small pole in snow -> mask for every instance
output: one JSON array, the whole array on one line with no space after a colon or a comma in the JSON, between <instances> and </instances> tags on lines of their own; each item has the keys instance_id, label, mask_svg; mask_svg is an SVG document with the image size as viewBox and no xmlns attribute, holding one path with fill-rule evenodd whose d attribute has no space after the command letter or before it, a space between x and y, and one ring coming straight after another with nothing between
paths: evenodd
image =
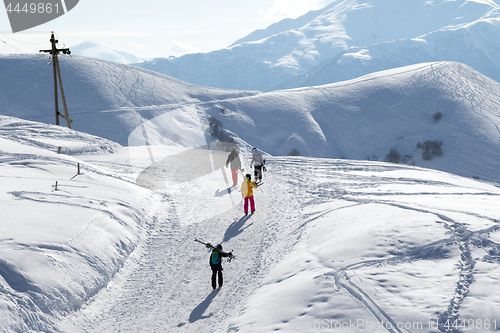
<instances>
[{"instance_id":1,"label":"small pole in snow","mask_svg":"<svg viewBox=\"0 0 500 333\"><path fill-rule=\"evenodd\" d=\"M78 163L77 166L77 174L80 175L81 174L80 171L80 163Z\"/></svg>"},{"instance_id":2,"label":"small pole in snow","mask_svg":"<svg viewBox=\"0 0 500 333\"><path fill-rule=\"evenodd\" d=\"M55 186L55 191L59 190L58 189L58 181L56 181Z\"/></svg>"},{"instance_id":3,"label":"small pole in snow","mask_svg":"<svg viewBox=\"0 0 500 333\"><path fill-rule=\"evenodd\" d=\"M61 148L59 145L58 150L58 154L61 154Z\"/></svg>"}]
</instances>

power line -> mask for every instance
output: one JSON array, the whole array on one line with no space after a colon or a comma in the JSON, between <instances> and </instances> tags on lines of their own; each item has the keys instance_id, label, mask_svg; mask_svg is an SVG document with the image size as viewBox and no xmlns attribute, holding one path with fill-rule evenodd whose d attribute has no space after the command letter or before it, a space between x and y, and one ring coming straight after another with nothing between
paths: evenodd
<instances>
[{"instance_id":1,"label":"power line","mask_svg":"<svg viewBox=\"0 0 500 333\"><path fill-rule=\"evenodd\" d=\"M4 40L2 39L0 39L0 41L1 41L6 45L24 54L30 54L17 48L11 45Z\"/></svg>"},{"instance_id":2,"label":"power line","mask_svg":"<svg viewBox=\"0 0 500 333\"><path fill-rule=\"evenodd\" d=\"M40 42L28 42L16 39L9 36L1 32L0 31L0 35L13 41L17 43L28 45L39 45L44 44L46 43ZM9 47L23 54L32 54L35 52L28 52L20 49L12 45L10 41L8 43L4 38L0 38L1 43L2 42Z\"/></svg>"},{"instance_id":3,"label":"power line","mask_svg":"<svg viewBox=\"0 0 500 333\"><path fill-rule=\"evenodd\" d=\"M0 35L1 35L14 41L19 43L33 45L37 45L46 44L43 42L38 42L34 43L32 42L27 42L15 39L1 32L0 31Z\"/></svg>"}]
</instances>

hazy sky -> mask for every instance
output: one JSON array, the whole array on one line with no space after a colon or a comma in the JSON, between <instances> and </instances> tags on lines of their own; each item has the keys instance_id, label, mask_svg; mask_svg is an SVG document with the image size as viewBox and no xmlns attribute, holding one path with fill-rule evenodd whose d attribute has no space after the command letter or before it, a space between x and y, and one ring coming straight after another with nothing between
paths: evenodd
<instances>
[{"instance_id":1,"label":"hazy sky","mask_svg":"<svg viewBox=\"0 0 500 333\"><path fill-rule=\"evenodd\" d=\"M5 9L0 9L0 53L32 53L50 46L50 32L54 30L60 42L59 47L76 45L85 41L101 42L116 50L132 53L140 57L152 58L196 52L207 52L229 46L233 42L255 30L265 28L271 24L287 17L295 18L310 11L324 7L333 0L154 0L133 1L129 0L111 1L93 0L80 0L75 8L57 19L26 31L13 34Z\"/></svg>"}]
</instances>

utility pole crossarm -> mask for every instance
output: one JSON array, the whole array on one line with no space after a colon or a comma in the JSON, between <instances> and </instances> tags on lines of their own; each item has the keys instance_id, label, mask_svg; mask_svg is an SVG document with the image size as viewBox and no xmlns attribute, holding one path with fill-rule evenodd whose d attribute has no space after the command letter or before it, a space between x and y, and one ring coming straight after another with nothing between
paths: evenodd
<instances>
[{"instance_id":1,"label":"utility pole crossarm","mask_svg":"<svg viewBox=\"0 0 500 333\"><path fill-rule=\"evenodd\" d=\"M62 52L64 54L69 54L67 55L71 54L71 50L70 52L69 48L66 48L62 49L56 49L57 53L58 54ZM50 53L52 56L53 50L41 50L38 52ZM56 41L57 43L57 40Z\"/></svg>"}]
</instances>

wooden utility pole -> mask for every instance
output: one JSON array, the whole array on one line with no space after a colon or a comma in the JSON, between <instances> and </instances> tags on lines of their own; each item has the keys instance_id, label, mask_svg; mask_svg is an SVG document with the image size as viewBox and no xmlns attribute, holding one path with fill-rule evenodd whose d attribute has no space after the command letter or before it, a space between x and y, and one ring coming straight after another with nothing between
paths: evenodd
<instances>
[{"instance_id":1,"label":"wooden utility pole","mask_svg":"<svg viewBox=\"0 0 500 333\"><path fill-rule=\"evenodd\" d=\"M49 53L52 57L53 69L54 85L55 107L56 125L59 125L59 116L65 119L67 124L67 128L71 128L71 123L74 121L69 118L68 111L63 88L61 74L57 55L61 52L64 54L71 54L70 48L57 49L56 45L59 41L55 39L54 34L52 33L50 41L53 47L49 50L40 50L40 52ZM59 80L59 84L64 110L64 114L59 112L58 101L58 87L57 83Z\"/></svg>"}]
</instances>

